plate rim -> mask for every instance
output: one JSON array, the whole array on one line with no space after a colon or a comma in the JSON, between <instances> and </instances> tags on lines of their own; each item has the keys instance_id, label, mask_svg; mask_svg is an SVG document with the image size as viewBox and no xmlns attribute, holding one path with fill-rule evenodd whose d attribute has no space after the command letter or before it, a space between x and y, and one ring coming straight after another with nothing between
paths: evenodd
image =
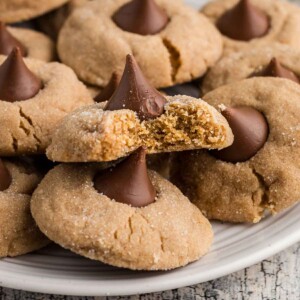
<instances>
[{"instance_id":1,"label":"plate rim","mask_svg":"<svg viewBox=\"0 0 300 300\"><path fill-rule=\"evenodd\" d=\"M78 284L78 281L70 279L61 280L56 278L36 278L36 276L20 274L15 275L13 271L0 270L0 286L20 290L41 293L60 295L79 296L125 296L157 292L180 288L205 282L217 279L255 264L283 250L300 241L300 228L290 233L289 230L290 226L286 226L281 233L281 238L277 238L269 244L246 256L233 261L226 261L221 267L213 269L209 274L204 276L202 271L196 275L192 273L183 278L180 276L175 280L163 280L158 284L151 284L151 278L146 278L142 288L140 284L127 285L125 290L123 286L116 286L112 289L110 285L104 285L107 283L96 283L83 289L83 284ZM300 208L300 203L289 209L289 212L297 207ZM35 280L31 280L30 276L35 278ZM260 242L256 247L264 243ZM168 272L162 274L168 274ZM282 215L281 217L286 217ZM1 268L1 259L0 266Z\"/></svg>"}]
</instances>

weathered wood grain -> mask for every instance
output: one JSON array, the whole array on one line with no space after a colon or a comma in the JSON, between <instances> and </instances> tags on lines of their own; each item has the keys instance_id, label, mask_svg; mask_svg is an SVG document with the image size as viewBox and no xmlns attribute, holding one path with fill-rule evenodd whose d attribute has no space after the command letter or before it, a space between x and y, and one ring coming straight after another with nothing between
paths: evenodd
<instances>
[{"instance_id":1,"label":"weathered wood grain","mask_svg":"<svg viewBox=\"0 0 300 300\"><path fill-rule=\"evenodd\" d=\"M219 300L300 300L300 242L286 250L256 265L213 281L175 290L149 294L126 297L74 297L46 295L15 290L0 287L0 300L29 300L33 299L44 300L141 300L169 300L178 299Z\"/></svg>"}]
</instances>

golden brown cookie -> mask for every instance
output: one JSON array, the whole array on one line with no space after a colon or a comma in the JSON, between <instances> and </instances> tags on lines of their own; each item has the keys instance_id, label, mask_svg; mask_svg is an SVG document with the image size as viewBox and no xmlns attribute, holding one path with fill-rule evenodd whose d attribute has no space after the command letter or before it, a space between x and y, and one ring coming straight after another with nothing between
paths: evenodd
<instances>
[{"instance_id":1,"label":"golden brown cookie","mask_svg":"<svg viewBox=\"0 0 300 300\"><path fill-rule=\"evenodd\" d=\"M8 32L22 44L25 48L27 52L26 57L30 58L39 59L43 61L48 62L54 60L56 56L56 52L54 43L45 35L39 32L29 29L11 27L7 27Z\"/></svg>"},{"instance_id":2,"label":"golden brown cookie","mask_svg":"<svg viewBox=\"0 0 300 300\"><path fill-rule=\"evenodd\" d=\"M103 100L109 98L109 100L80 109L66 117L52 138L52 142L47 151L47 155L51 160L65 162L111 161L125 156L143 145L149 153L180 151L188 149L211 148L224 148L232 143L233 137L225 118L205 102L201 100L186 96L165 97L150 85L142 72L133 56L128 55L126 59L126 65L122 76L116 88L114 83L113 76L108 86L95 99Z\"/></svg>"},{"instance_id":3,"label":"golden brown cookie","mask_svg":"<svg viewBox=\"0 0 300 300\"><path fill-rule=\"evenodd\" d=\"M215 109L202 100L184 96L167 97L168 102L164 107L164 114L154 119L141 121L133 110L125 109L110 111L103 111L103 104L96 104L82 108L67 116L53 135L51 144L47 150L47 157L53 161L70 162L111 161L127 155L141 146L146 146L148 153L154 153L178 151L201 148L224 148L232 143L233 137L230 129L224 117Z\"/></svg>"},{"instance_id":4,"label":"golden brown cookie","mask_svg":"<svg viewBox=\"0 0 300 300\"><path fill-rule=\"evenodd\" d=\"M60 6L69 1L67 0L10 0L0 0L0 20L6 23L11 23L18 22L31 19L38 16L43 14Z\"/></svg>"},{"instance_id":5,"label":"golden brown cookie","mask_svg":"<svg viewBox=\"0 0 300 300\"><path fill-rule=\"evenodd\" d=\"M243 51L236 52L224 57L213 67L210 70L205 77L202 86L202 92L205 94L221 86L244 79L255 76L261 76L263 71L267 68L273 58L276 58L279 63L284 67L295 73L298 76L300 76L300 51L292 48L286 45L278 44L279 43L264 47L259 47L251 49L246 49Z\"/></svg>"},{"instance_id":6,"label":"golden brown cookie","mask_svg":"<svg viewBox=\"0 0 300 300\"><path fill-rule=\"evenodd\" d=\"M31 204L32 213L39 227L49 238L67 249L91 259L98 260L115 266L137 270L167 270L183 266L198 259L207 252L212 242L213 235L211 226L201 213L177 188L154 172L150 170L149 177L156 191L155 202L143 207L135 207L115 201L97 191L94 187L93 179L100 168L97 164L75 165L62 164L48 173L34 194Z\"/></svg>"},{"instance_id":7,"label":"golden brown cookie","mask_svg":"<svg viewBox=\"0 0 300 300\"><path fill-rule=\"evenodd\" d=\"M122 72L124 59L128 53L134 54L145 75L155 87L164 87L191 80L204 74L208 67L212 66L222 54L222 43L221 38L217 31L204 16L198 14L191 8L178 1L156 0L161 14L167 14L168 21L165 27L155 34L149 35L138 34L123 30L113 21L112 16L130 1L126 0L96 0L86 4L76 10L65 23L60 33L58 41L58 52L62 61L73 68L78 76L84 81L91 84L102 86L106 85L113 71Z\"/></svg>"},{"instance_id":8,"label":"golden brown cookie","mask_svg":"<svg viewBox=\"0 0 300 300\"><path fill-rule=\"evenodd\" d=\"M42 178L42 174L36 170L34 166L20 159L12 159L0 161L0 185L1 189L0 194L0 257L13 256L21 255L41 248L51 242L39 231L39 230L31 216L30 209L30 202L32 193ZM8 180L6 189L3 185Z\"/></svg>"},{"instance_id":9,"label":"golden brown cookie","mask_svg":"<svg viewBox=\"0 0 300 300\"><path fill-rule=\"evenodd\" d=\"M300 111L300 85L289 80L276 78L252 78L221 87L205 95L204 100L216 108L221 104L227 107L236 107L245 106L254 108L259 111L265 116L269 129L267 140L259 151L249 159L235 163L225 161L216 158L217 153L212 154L207 151L186 152L178 154L172 165L171 175L172 179L190 199L193 203L197 205L208 218L232 222L258 222L263 217L265 210L275 214L289 207L300 200L300 161L299 157L300 137L299 117ZM254 127L257 125L254 119L252 123L248 128ZM245 150L241 144L240 152ZM251 140L250 134L246 139Z\"/></svg>"},{"instance_id":10,"label":"golden brown cookie","mask_svg":"<svg viewBox=\"0 0 300 300\"><path fill-rule=\"evenodd\" d=\"M265 32L259 32L259 27L258 29L257 36L247 40L237 40L239 39L228 37L227 31L231 28L225 28L228 30L222 35L224 41L225 53L233 51L240 51L241 49L246 47L251 48L259 46L264 47L276 42L288 45L297 49L300 49L300 43L298 37L300 33L300 11L298 7L285 1L277 0L214 0L202 8L200 12L205 15L215 24L220 27L220 21L222 16L236 6L240 1L240 12L237 10L236 15L231 15L231 21L237 23L232 25L236 30L237 33L242 31L243 27L250 24L251 20L253 20L252 28L262 23L260 15L266 16L268 24ZM256 10L256 15L250 14L249 11L245 12L246 8L250 6L251 4L252 10ZM238 18L240 23L237 22ZM223 27L227 25L226 25L222 24ZM243 19L243 13L245 17Z\"/></svg>"},{"instance_id":11,"label":"golden brown cookie","mask_svg":"<svg viewBox=\"0 0 300 300\"><path fill-rule=\"evenodd\" d=\"M81 82L79 82L73 71L64 65L57 63L46 63L38 60L26 59L23 61L20 55L20 51L16 49L8 57L0 56L0 104L1 108L0 116L1 120L0 131L1 138L0 155L5 156L12 156L22 154L30 154L43 153L50 142L51 135L56 127L64 116L70 112L81 106L93 103L89 93ZM9 89L12 85L15 89Z\"/></svg>"}]
</instances>

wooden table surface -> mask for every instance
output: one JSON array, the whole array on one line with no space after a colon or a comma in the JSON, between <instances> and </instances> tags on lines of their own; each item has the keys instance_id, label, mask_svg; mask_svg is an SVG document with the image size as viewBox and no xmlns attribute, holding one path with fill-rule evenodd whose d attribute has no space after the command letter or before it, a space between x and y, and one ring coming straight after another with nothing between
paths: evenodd
<instances>
[{"instance_id":1,"label":"wooden table surface","mask_svg":"<svg viewBox=\"0 0 300 300\"><path fill-rule=\"evenodd\" d=\"M216 280L184 288L164 292L141 295L137 295L129 297L71 297L39 294L9 289L0 287L0 300L29 300L33 299L46 300L108 300L118 299L123 300L154 300L185 299L210 300L300 300L300 242L282 252L258 264Z\"/></svg>"}]
</instances>

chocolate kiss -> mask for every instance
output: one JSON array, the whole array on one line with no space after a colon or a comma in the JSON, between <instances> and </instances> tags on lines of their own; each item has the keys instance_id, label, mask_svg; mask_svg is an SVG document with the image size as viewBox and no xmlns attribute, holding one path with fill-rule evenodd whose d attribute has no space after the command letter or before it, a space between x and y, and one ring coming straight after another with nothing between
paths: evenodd
<instances>
[{"instance_id":1,"label":"chocolate kiss","mask_svg":"<svg viewBox=\"0 0 300 300\"><path fill-rule=\"evenodd\" d=\"M164 29L168 22L168 17L166 13L156 4L154 0L133 0L121 7L112 17L114 22L121 28L126 31L142 35L150 35L155 34L159 32Z\"/></svg>"},{"instance_id":2,"label":"chocolate kiss","mask_svg":"<svg viewBox=\"0 0 300 300\"><path fill-rule=\"evenodd\" d=\"M95 102L99 103L102 102L109 100L117 88L119 84L120 80L120 76L115 72L114 72L111 77L109 82L99 94L94 98Z\"/></svg>"},{"instance_id":3,"label":"chocolate kiss","mask_svg":"<svg viewBox=\"0 0 300 300\"><path fill-rule=\"evenodd\" d=\"M112 110L129 109L135 111L140 119L142 120L155 118L159 116L163 113L166 100L157 90L152 87L144 76L137 63L132 55L127 55L126 60L126 66L119 85L105 107L105 110Z\"/></svg>"},{"instance_id":4,"label":"chocolate kiss","mask_svg":"<svg viewBox=\"0 0 300 300\"><path fill-rule=\"evenodd\" d=\"M19 48L14 48L14 49L0 67L0 99L2 100L11 102L29 99L36 95L42 87L42 83L40 79L35 76L27 67L24 62Z\"/></svg>"},{"instance_id":5,"label":"chocolate kiss","mask_svg":"<svg viewBox=\"0 0 300 300\"><path fill-rule=\"evenodd\" d=\"M19 47L21 52L22 56L27 56L27 49L15 38L10 34L6 27L4 23L0 22L0 54L5 55L9 55L14 48L15 47Z\"/></svg>"},{"instance_id":6,"label":"chocolate kiss","mask_svg":"<svg viewBox=\"0 0 300 300\"><path fill-rule=\"evenodd\" d=\"M231 162L242 162L247 160L254 156L258 151L262 148L266 141L268 136L268 125L266 120L262 113L253 108L244 106L227 108L221 113L227 120L231 128L234 135L234 141L232 145L222 150L218 151L211 151L215 157L224 161Z\"/></svg>"},{"instance_id":7,"label":"chocolate kiss","mask_svg":"<svg viewBox=\"0 0 300 300\"><path fill-rule=\"evenodd\" d=\"M4 191L4 190L8 189L11 184L12 180L12 178L10 173L6 167L1 159L0 160L0 191Z\"/></svg>"},{"instance_id":8,"label":"chocolate kiss","mask_svg":"<svg viewBox=\"0 0 300 300\"><path fill-rule=\"evenodd\" d=\"M299 84L300 82L299 78L297 77L295 73L281 65L281 63L275 58L273 58L269 64L259 75L260 76L273 77L277 77L289 79Z\"/></svg>"},{"instance_id":9,"label":"chocolate kiss","mask_svg":"<svg viewBox=\"0 0 300 300\"><path fill-rule=\"evenodd\" d=\"M156 192L148 176L146 164L146 151L141 147L119 164L114 167L97 174L94 179L94 186L97 191L118 202L127 204L136 207L143 207L155 202Z\"/></svg>"},{"instance_id":10,"label":"chocolate kiss","mask_svg":"<svg viewBox=\"0 0 300 300\"><path fill-rule=\"evenodd\" d=\"M244 41L248 41L252 39L262 37L268 32L269 28L269 19L267 15L252 5L250 0L240 0L233 8L225 12L219 19L216 25L223 35L225 35L232 39Z\"/></svg>"}]
</instances>

